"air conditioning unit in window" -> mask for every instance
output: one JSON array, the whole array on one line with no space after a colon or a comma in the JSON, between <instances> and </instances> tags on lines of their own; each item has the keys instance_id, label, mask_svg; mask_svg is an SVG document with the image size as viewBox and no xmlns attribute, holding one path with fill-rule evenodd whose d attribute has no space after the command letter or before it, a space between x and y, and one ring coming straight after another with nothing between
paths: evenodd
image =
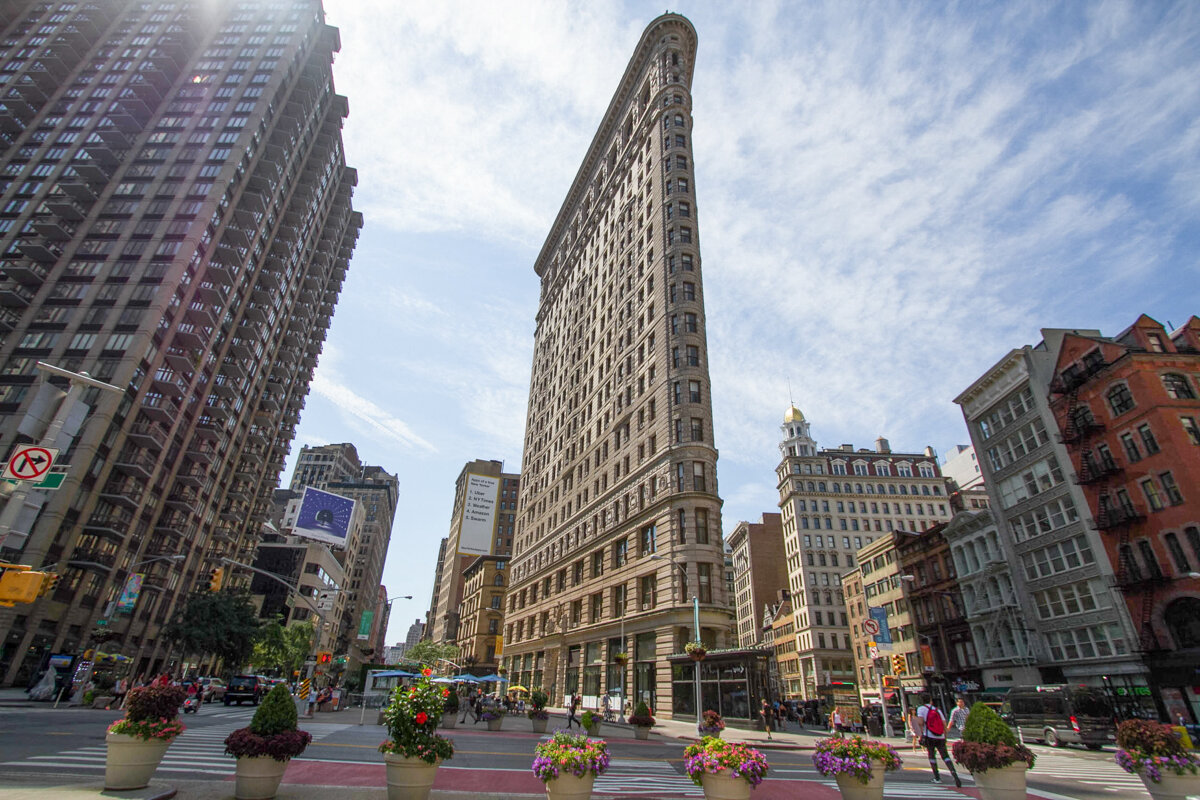
<instances>
[{"instance_id":1,"label":"air conditioning unit in window","mask_svg":"<svg viewBox=\"0 0 1200 800\"><path fill-rule=\"evenodd\" d=\"M651 603L643 602L640 607L642 611L651 609L652 608L652 604Z\"/></svg>"}]
</instances>

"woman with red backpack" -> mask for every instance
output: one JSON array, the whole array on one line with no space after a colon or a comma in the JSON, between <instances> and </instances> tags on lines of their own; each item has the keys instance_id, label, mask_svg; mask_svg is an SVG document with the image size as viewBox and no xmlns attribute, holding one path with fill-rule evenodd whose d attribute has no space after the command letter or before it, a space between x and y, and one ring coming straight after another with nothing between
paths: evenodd
<instances>
[{"instance_id":1,"label":"woman with red backpack","mask_svg":"<svg viewBox=\"0 0 1200 800\"><path fill-rule=\"evenodd\" d=\"M941 783L937 761L937 754L941 757L954 780L957 787L961 787L962 783L947 750L946 741L947 719L944 713L931 703L929 695L925 694L921 696L922 705L918 708L917 715L924 724L924 742L933 775L932 783Z\"/></svg>"}]
</instances>

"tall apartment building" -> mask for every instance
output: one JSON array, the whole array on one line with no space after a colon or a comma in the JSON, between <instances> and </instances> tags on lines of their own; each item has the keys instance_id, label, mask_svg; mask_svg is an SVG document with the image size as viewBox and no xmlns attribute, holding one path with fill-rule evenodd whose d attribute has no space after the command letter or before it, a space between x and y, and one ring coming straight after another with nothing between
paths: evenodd
<instances>
[{"instance_id":1,"label":"tall apartment building","mask_svg":"<svg viewBox=\"0 0 1200 800\"><path fill-rule=\"evenodd\" d=\"M941 476L934 451L929 446L922 453L894 453L886 439L877 438L875 450L857 449L848 443L834 449L820 449L810 433L810 424L799 409L792 405L785 414L777 475L789 587L791 593L803 699L840 703L850 702L854 695L849 684L856 680L856 666L840 577L857 565L856 553L894 530L921 531L951 518L946 479Z\"/></svg>"},{"instance_id":2,"label":"tall apartment building","mask_svg":"<svg viewBox=\"0 0 1200 800\"><path fill-rule=\"evenodd\" d=\"M969 537L974 542L983 534L987 547L975 557L1008 563L1011 592L1000 575L997 583L973 581L977 593L965 588L965 612L974 632L979 663L988 688L1037 683L1080 682L1132 692L1147 685L1147 671L1138 652L1138 637L1127 608L1112 588L1117 579L1082 488L1074 480L1070 453L1055 433L1057 425L1049 404L1050 386L1063 340L1068 336L1100 337L1100 331L1043 329L1040 344L1011 350L954 400L962 409L990 497L990 515L997 534L993 541L985 532Z\"/></svg>"},{"instance_id":3,"label":"tall apartment building","mask_svg":"<svg viewBox=\"0 0 1200 800\"><path fill-rule=\"evenodd\" d=\"M784 552L781 515L777 513L763 513L758 524L740 520L726 540L731 549L734 575L734 593L733 598L737 627L737 642L740 647L755 647L763 642L763 614L769 604L778 601L779 590L787 588L787 573Z\"/></svg>"},{"instance_id":4,"label":"tall apartment building","mask_svg":"<svg viewBox=\"0 0 1200 800\"><path fill-rule=\"evenodd\" d=\"M518 494L521 487L521 474L505 473L502 462L494 460L476 460L465 464L457 479L449 536L443 541L433 588L426 635L435 642L457 643L459 636L460 609L464 595L464 573L479 556L486 555L507 556L511 554L517 519Z\"/></svg>"},{"instance_id":5,"label":"tall apartment building","mask_svg":"<svg viewBox=\"0 0 1200 800\"><path fill-rule=\"evenodd\" d=\"M506 620L505 662L521 685L546 687L556 701L577 692L593 703L604 690L623 686L625 697L647 701L662 714L693 714L690 688L673 694L667 660L693 638L691 597L698 597L702 639L725 647L732 622L727 602L711 410L697 206L693 176L690 86L696 49L696 32L684 17L667 13L650 23L638 44L536 262L541 284L523 461L522 493ZM673 668L690 676L691 662ZM613 657L627 652L628 666Z\"/></svg>"},{"instance_id":6,"label":"tall apartment building","mask_svg":"<svg viewBox=\"0 0 1200 800\"><path fill-rule=\"evenodd\" d=\"M1146 663L1150 695L1162 720L1193 722L1200 717L1200 696L1194 686L1195 666L1200 660L1200 572L1200 446L1200 320L1193 316L1182 328L1170 333L1159 323L1143 314L1126 330L1112 338L1069 333L1061 341L1050 386L1050 406L1116 578L1116 586L1136 628L1134 644ZM1037 605L1041 617L1085 612L1093 597L1078 591L1049 597ZM1056 656L1069 662L1081 654L1081 642L1061 642Z\"/></svg>"},{"instance_id":7,"label":"tall apartment building","mask_svg":"<svg viewBox=\"0 0 1200 800\"><path fill-rule=\"evenodd\" d=\"M337 647L339 653L349 656L352 669L363 648L372 648L380 618L386 615L386 599L380 604L379 591L398 501L398 478L379 466L363 465L354 446L351 442L301 448L289 489L298 496L306 486L355 500L362 509L363 524L348 537L345 549L337 551L347 575L342 591L347 594L346 613ZM366 641L356 638L364 623L369 633Z\"/></svg>"},{"instance_id":8,"label":"tall apartment building","mask_svg":"<svg viewBox=\"0 0 1200 800\"><path fill-rule=\"evenodd\" d=\"M84 391L87 418L58 458L70 467L60 492L29 491L7 522L3 559L52 569L63 576L52 597L0 614L0 673L5 684L26 680L48 652L80 650L99 617L119 636L110 646L132 659L134 673L147 674L167 665L170 652L159 632L187 594L226 558L247 562L253 555L362 221L350 203L356 173L345 165L340 130L349 105L333 88L330 60L339 46L337 30L325 25L320 0L233 1L222 3L9 3L0 36L4 97L0 117L0 321L0 437L8 447L30 439L21 429L38 396L35 362L44 361L106 381L123 392ZM142 574L142 591L131 614L111 613L128 576ZM249 574L234 570L227 581L244 586Z\"/></svg>"}]
</instances>

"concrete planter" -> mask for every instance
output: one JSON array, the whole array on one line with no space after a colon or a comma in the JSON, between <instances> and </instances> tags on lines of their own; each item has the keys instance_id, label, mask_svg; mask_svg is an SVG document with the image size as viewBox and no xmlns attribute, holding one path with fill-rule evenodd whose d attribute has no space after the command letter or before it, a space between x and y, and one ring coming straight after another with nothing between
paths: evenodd
<instances>
[{"instance_id":1,"label":"concrete planter","mask_svg":"<svg viewBox=\"0 0 1200 800\"><path fill-rule=\"evenodd\" d=\"M144 788L148 785L172 741L159 739L147 740L125 734L106 733L107 752L106 757L105 790L128 790Z\"/></svg>"},{"instance_id":2,"label":"concrete planter","mask_svg":"<svg viewBox=\"0 0 1200 800\"><path fill-rule=\"evenodd\" d=\"M548 718L544 719L531 719L532 729L534 732L541 733L545 733L549 721Z\"/></svg>"},{"instance_id":3,"label":"concrete planter","mask_svg":"<svg viewBox=\"0 0 1200 800\"><path fill-rule=\"evenodd\" d=\"M1028 768L1025 762L1021 761L1002 768L994 768L978 773L972 773L976 787L980 792L982 800L1026 800L1026 773Z\"/></svg>"},{"instance_id":4,"label":"concrete planter","mask_svg":"<svg viewBox=\"0 0 1200 800\"><path fill-rule=\"evenodd\" d=\"M587 728L588 735L591 737L596 738L600 736L601 723L597 721Z\"/></svg>"},{"instance_id":5,"label":"concrete planter","mask_svg":"<svg viewBox=\"0 0 1200 800\"><path fill-rule=\"evenodd\" d=\"M583 778L564 773L546 782L546 793L549 800L589 800L593 787L595 775L589 771Z\"/></svg>"},{"instance_id":6,"label":"concrete planter","mask_svg":"<svg viewBox=\"0 0 1200 800\"><path fill-rule=\"evenodd\" d=\"M715 773L703 773L700 777L706 800L750 800L752 786L746 779L741 777L734 777L729 770L723 769Z\"/></svg>"},{"instance_id":7,"label":"concrete planter","mask_svg":"<svg viewBox=\"0 0 1200 800\"><path fill-rule=\"evenodd\" d=\"M488 720L486 723L489 731L497 731L501 730L503 719L503 717L497 717L499 718Z\"/></svg>"},{"instance_id":8,"label":"concrete planter","mask_svg":"<svg viewBox=\"0 0 1200 800\"><path fill-rule=\"evenodd\" d=\"M648 740L650 732L650 727L642 726L634 726L634 730L635 738L639 740Z\"/></svg>"},{"instance_id":9,"label":"concrete planter","mask_svg":"<svg viewBox=\"0 0 1200 800\"><path fill-rule=\"evenodd\" d=\"M269 800L275 797L288 763L287 761L278 761L269 756L236 758L236 773L235 794L236 800Z\"/></svg>"},{"instance_id":10,"label":"concrete planter","mask_svg":"<svg viewBox=\"0 0 1200 800\"><path fill-rule=\"evenodd\" d=\"M440 726L445 729L451 729L455 728L457 720L457 712L451 713L443 713Z\"/></svg>"},{"instance_id":11,"label":"concrete planter","mask_svg":"<svg viewBox=\"0 0 1200 800\"><path fill-rule=\"evenodd\" d=\"M878 760L872 760L872 772L868 781L864 785L855 775L839 773L835 778L843 800L883 800L884 790L884 782L886 771L882 762Z\"/></svg>"},{"instance_id":12,"label":"concrete planter","mask_svg":"<svg viewBox=\"0 0 1200 800\"><path fill-rule=\"evenodd\" d=\"M436 775L439 763L430 764L421 759L407 757L385 752L384 757L386 766L387 800L428 800Z\"/></svg>"},{"instance_id":13,"label":"concrete planter","mask_svg":"<svg viewBox=\"0 0 1200 800\"><path fill-rule=\"evenodd\" d=\"M1189 797L1200 794L1200 775L1179 775L1168 772L1162 772L1160 782L1155 783L1140 772L1139 776L1153 800L1184 800Z\"/></svg>"}]
</instances>

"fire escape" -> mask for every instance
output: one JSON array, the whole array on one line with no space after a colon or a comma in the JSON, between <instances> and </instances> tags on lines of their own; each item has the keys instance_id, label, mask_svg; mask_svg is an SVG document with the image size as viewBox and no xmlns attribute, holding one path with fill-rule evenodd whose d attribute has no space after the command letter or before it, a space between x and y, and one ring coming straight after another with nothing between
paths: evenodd
<instances>
[{"instance_id":1,"label":"fire escape","mask_svg":"<svg viewBox=\"0 0 1200 800\"><path fill-rule=\"evenodd\" d=\"M1148 570L1142 571L1133 555L1132 534L1134 527L1145 518L1122 488L1120 479L1125 471L1114 459L1106 445L1096 439L1106 428L1094 416L1089 406L1078 399L1079 389L1108 365L1098 349L1086 354L1081 363L1068 366L1050 385L1051 392L1060 395L1066 408L1065 422L1060 440L1078 458L1077 483L1087 488L1097 499L1096 528L1101 532L1116 536L1118 559L1115 582L1118 589L1127 596L1140 598L1138 619L1139 650L1147 653L1161 648L1152 624L1155 591L1166 581L1156 558L1147 558Z\"/></svg>"}]
</instances>

